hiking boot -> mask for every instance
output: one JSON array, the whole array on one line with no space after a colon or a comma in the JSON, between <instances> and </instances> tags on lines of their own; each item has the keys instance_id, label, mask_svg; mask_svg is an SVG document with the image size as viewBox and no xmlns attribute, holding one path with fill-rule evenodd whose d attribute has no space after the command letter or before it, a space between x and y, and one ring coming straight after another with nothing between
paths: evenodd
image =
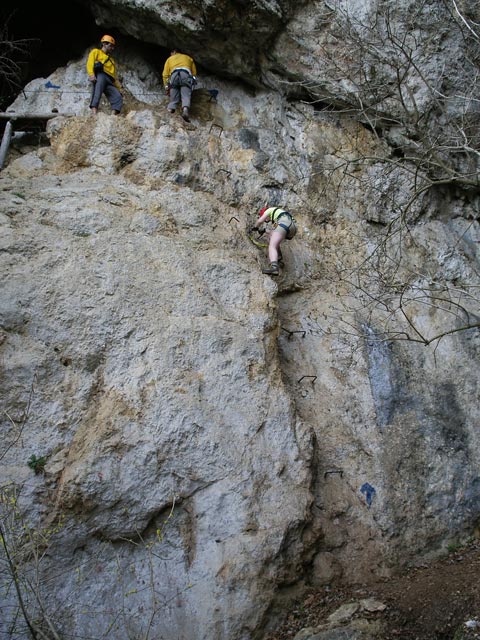
<instances>
[{"instance_id":1,"label":"hiking boot","mask_svg":"<svg viewBox=\"0 0 480 640\"><path fill-rule=\"evenodd\" d=\"M182 117L184 121L189 122L190 122L189 113L189 111L187 107L184 107L182 110Z\"/></svg>"},{"instance_id":2,"label":"hiking boot","mask_svg":"<svg viewBox=\"0 0 480 640\"><path fill-rule=\"evenodd\" d=\"M272 262L269 267L262 270L262 273L270 275L275 276L279 275L279 269L278 262Z\"/></svg>"},{"instance_id":3,"label":"hiking boot","mask_svg":"<svg viewBox=\"0 0 480 640\"><path fill-rule=\"evenodd\" d=\"M173 114L174 112L175 114L175 109L168 109L169 112Z\"/></svg>"}]
</instances>

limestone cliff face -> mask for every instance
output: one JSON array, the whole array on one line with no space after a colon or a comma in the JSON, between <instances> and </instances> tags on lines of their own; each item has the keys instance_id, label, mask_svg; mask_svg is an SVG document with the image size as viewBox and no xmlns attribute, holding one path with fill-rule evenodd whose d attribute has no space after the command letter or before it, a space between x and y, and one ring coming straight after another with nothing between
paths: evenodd
<instances>
[{"instance_id":1,"label":"limestone cliff face","mask_svg":"<svg viewBox=\"0 0 480 640\"><path fill-rule=\"evenodd\" d=\"M344 79L326 74L326 59L349 66L332 26L343 10L342 3L218 2L170 4L113 2L91 7L97 19L137 37L157 44L164 38L185 42L203 67L193 99L191 125L167 113L157 74L133 47L118 50L127 105L121 117L89 116L83 57L56 71L48 80L59 89L45 92L46 79L35 79L11 107L12 112L68 112L48 122L48 146L30 147L14 144L0 177L2 288L0 319L2 414L2 507L21 574L24 597L35 616L64 634L80 632L89 637L242 640L261 638L283 593L296 594L304 585L366 580L427 557L473 531L479 517L478 334L478 197L474 184L460 185L460 166L450 161L458 181L435 186L431 165L399 164L399 147L415 146L415 122L399 124L400 105L393 95L381 107L397 124L367 123L372 114L344 109L357 93ZM299 234L282 245L286 267L277 281L261 274L267 254L249 242L245 231L264 202L287 206L297 217ZM42 539L24 547L11 510L20 522L42 532ZM419 80L414 105L431 117L431 96ZM452 15L442 39L462 48ZM374 9L359 1L354 16L365 21ZM422 173L433 183L412 199ZM37 475L27 463L32 455L45 458ZM329 92L329 106L319 111L318 92ZM452 93L465 83L464 76L450 77ZM19 612L14 589L9 591L9 611ZM434 49L447 66L449 54L442 43ZM400 30L408 8L390 19ZM39 587L33 592L22 580L35 576ZM15 510L4 495L18 495ZM19 621L15 637L28 637ZM201 49L206 34L212 46Z\"/></svg>"}]
</instances>

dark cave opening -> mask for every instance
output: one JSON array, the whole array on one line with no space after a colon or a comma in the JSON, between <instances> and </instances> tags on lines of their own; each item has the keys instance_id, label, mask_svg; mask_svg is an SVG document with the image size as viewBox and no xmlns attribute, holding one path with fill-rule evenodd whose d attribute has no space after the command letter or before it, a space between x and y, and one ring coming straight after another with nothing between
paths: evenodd
<instances>
[{"instance_id":1,"label":"dark cave opening","mask_svg":"<svg viewBox=\"0 0 480 640\"><path fill-rule=\"evenodd\" d=\"M97 45L102 35L108 33L124 42L133 42L133 38L121 34L118 29L110 25L97 25L92 14L86 6L74 0L67 5L59 0L51 0L47 3L30 3L25 0L4 0L0 8L0 56L10 60L19 68L15 82L7 81L0 65L0 111L4 110L15 98L27 83L38 77L47 77L59 67L64 66L71 60L81 57L87 48ZM137 47L160 73L169 54L169 50L152 45L137 42ZM27 40L25 51L12 49L7 42Z\"/></svg>"},{"instance_id":2,"label":"dark cave opening","mask_svg":"<svg viewBox=\"0 0 480 640\"><path fill-rule=\"evenodd\" d=\"M3 26L2 42L28 40L24 51L7 48L6 53L19 68L18 82L14 84L7 82L4 77L0 78L1 109L14 99L24 85L38 77L46 77L58 67L64 65L70 60L81 56L88 45L96 42L99 37L101 28L96 25L93 17L87 8L75 2L68 3L68 7L59 0L51 0L47 3L28 3L24 1L7 0L1 4L0 17Z\"/></svg>"}]
</instances>

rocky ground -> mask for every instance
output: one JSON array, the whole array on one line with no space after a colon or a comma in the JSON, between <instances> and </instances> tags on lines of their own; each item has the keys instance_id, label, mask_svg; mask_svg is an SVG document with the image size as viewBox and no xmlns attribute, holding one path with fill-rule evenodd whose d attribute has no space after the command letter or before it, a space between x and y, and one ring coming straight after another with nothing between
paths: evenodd
<instances>
[{"instance_id":1,"label":"rocky ground","mask_svg":"<svg viewBox=\"0 0 480 640\"><path fill-rule=\"evenodd\" d=\"M361 585L342 589L324 588L320 590L313 590L292 608L282 626L268 636L265 640L325 640L336 639L349 640L378 637L384 640L394 639L405 640L462 640L480 638L480 540L478 539L463 547L451 549L447 556L429 564L414 568L399 577L367 586Z\"/></svg>"}]
</instances>

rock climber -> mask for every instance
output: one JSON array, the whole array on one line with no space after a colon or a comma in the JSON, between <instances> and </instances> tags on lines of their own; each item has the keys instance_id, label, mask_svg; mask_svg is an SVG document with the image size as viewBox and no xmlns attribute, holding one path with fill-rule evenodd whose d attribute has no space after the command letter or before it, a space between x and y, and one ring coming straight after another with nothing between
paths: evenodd
<instances>
[{"instance_id":1,"label":"rock climber","mask_svg":"<svg viewBox=\"0 0 480 640\"><path fill-rule=\"evenodd\" d=\"M165 63L162 76L166 94L171 98L167 107L170 113L174 113L178 104L181 99L182 111L182 117L186 122L190 122L189 112L191 101L191 96L193 88L196 83L196 66L194 60L186 54L180 53L177 49L173 49L169 57Z\"/></svg>"},{"instance_id":2,"label":"rock climber","mask_svg":"<svg viewBox=\"0 0 480 640\"><path fill-rule=\"evenodd\" d=\"M109 35L104 35L101 39L100 44L100 48L94 48L89 54L86 65L89 80L92 84L92 95L90 105L90 109L95 116L98 112L98 108L103 93L110 103L113 114L118 115L120 112L123 104L123 100L121 92L121 86L116 75L116 65L114 60L111 55L115 47L115 39Z\"/></svg>"},{"instance_id":3,"label":"rock climber","mask_svg":"<svg viewBox=\"0 0 480 640\"><path fill-rule=\"evenodd\" d=\"M285 238L289 240L293 238L297 231L296 221L290 212L280 207L265 207L260 210L258 219L252 227L250 231L258 231L264 222L271 222L274 228L266 232L269 240L268 247L268 251L270 266L262 270L263 273L275 276L279 275L279 259L281 256L280 244Z\"/></svg>"}]
</instances>

